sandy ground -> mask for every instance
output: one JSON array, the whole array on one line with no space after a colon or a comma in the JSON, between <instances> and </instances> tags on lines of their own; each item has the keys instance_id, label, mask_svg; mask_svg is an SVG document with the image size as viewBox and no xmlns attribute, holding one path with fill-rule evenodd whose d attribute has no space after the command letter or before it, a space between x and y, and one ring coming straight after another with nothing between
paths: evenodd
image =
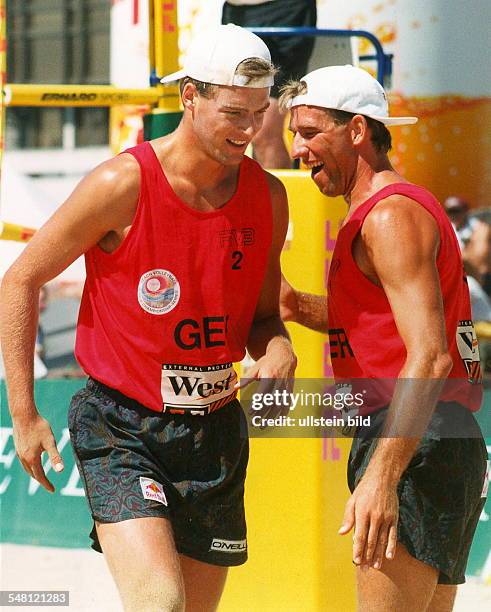
<instances>
[{"instance_id":1,"label":"sandy ground","mask_svg":"<svg viewBox=\"0 0 491 612\"><path fill-rule=\"evenodd\" d=\"M68 590L70 594L70 611L111 612L121 612L122 608L117 593L107 569L102 555L88 550L34 547L9 544L2 544L0 548L1 577L0 586L2 590ZM475 582L470 582L460 587L454 612L488 612L491 608L491 587ZM262 612L259 602L256 610L246 611L237 608L237 612ZM43 610L62 610L65 608L45 606ZM33 607L14 607L13 609L33 611Z\"/></svg>"}]
</instances>

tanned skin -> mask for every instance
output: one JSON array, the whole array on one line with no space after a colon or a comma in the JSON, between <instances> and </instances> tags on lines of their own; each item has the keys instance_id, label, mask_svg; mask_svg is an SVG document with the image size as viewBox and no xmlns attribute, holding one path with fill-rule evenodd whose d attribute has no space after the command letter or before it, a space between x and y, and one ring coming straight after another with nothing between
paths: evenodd
<instances>
[{"instance_id":1,"label":"tanned skin","mask_svg":"<svg viewBox=\"0 0 491 612\"><path fill-rule=\"evenodd\" d=\"M38 298L40 287L55 277L86 251L97 244L105 251L112 252L122 243L134 219L140 187L140 168L133 156L124 154L103 163L86 177L53 216L35 235L19 258L4 276L1 291L1 337L7 378L9 405L12 416L16 452L26 471L51 493L55 490L42 468L41 455L46 451L56 472L64 468L50 425L39 413L35 404L33 388L33 354L38 318ZM152 146L175 193L190 207L202 211L213 211L224 205L236 191L240 165L246 148L261 126L269 101L269 88L219 87L211 99L200 96L193 84L188 82L182 92L184 118L174 134L151 141ZM224 585L228 569L196 561L177 553L169 520L149 517L108 524L96 523L99 540L127 611L153 610L203 612L216 610ZM249 377L292 379L296 365L296 358L279 313L280 268L279 259L288 223L288 210L285 189L279 180L267 173L273 212L273 238L267 269L248 344L249 351L257 360ZM127 558L139 559L128 573Z\"/></svg>"},{"instance_id":2,"label":"tanned skin","mask_svg":"<svg viewBox=\"0 0 491 612\"><path fill-rule=\"evenodd\" d=\"M440 390L452 367L452 360L447 347L444 313L436 260L439 247L439 232L434 218L415 201L400 195L393 195L378 202L367 216L354 242L353 256L362 273L385 292L390 303L396 324L407 351L407 358L400 373L384 430L366 471L347 503L343 520L339 533L343 535L353 530L353 561L358 567L358 597L360 610L390 611L400 609L418 612L425 610L444 612L451 610L456 588L437 585L438 571L410 556L404 546L397 543L398 502L397 487L400 478L414 454L434 410ZM292 157L301 159L312 171L312 178L321 192L328 196L343 196L349 207L345 223L362 203L385 186L407 181L392 168L386 154L376 149L372 143L370 130L364 117L356 114L348 124L338 125L325 109L311 106L299 106L292 109L290 128L294 135ZM284 320L293 320L318 331L327 332L327 306L325 296L314 296L296 291L283 278L281 303Z\"/></svg>"}]
</instances>

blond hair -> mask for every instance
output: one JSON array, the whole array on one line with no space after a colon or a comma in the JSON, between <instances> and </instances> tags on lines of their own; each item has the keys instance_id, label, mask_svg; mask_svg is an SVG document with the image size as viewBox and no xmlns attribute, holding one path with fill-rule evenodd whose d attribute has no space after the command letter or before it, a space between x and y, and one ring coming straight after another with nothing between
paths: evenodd
<instances>
[{"instance_id":1,"label":"blond hair","mask_svg":"<svg viewBox=\"0 0 491 612\"><path fill-rule=\"evenodd\" d=\"M245 86L250 82L260 78L271 77L275 75L278 71L273 64L266 60L261 58L249 58L241 62L237 67L236 74L247 78L248 80ZM216 93L220 85L213 84L199 81L190 77L185 77L180 80L179 86L181 95L186 84L191 83L195 86L199 94L206 98L212 98Z\"/></svg>"},{"instance_id":2,"label":"blond hair","mask_svg":"<svg viewBox=\"0 0 491 612\"><path fill-rule=\"evenodd\" d=\"M279 105L281 110L285 111L288 110L290 101L297 96L307 94L307 85L304 81L290 80L283 85L280 89Z\"/></svg>"}]
</instances>

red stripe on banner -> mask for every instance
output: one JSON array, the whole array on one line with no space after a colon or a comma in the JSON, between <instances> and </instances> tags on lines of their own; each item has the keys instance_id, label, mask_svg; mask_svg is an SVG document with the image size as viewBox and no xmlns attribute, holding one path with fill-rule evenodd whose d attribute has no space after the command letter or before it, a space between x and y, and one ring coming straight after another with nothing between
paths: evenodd
<instances>
[{"instance_id":1,"label":"red stripe on banner","mask_svg":"<svg viewBox=\"0 0 491 612\"><path fill-rule=\"evenodd\" d=\"M139 21L139 0L133 0L133 25L136 25Z\"/></svg>"}]
</instances>

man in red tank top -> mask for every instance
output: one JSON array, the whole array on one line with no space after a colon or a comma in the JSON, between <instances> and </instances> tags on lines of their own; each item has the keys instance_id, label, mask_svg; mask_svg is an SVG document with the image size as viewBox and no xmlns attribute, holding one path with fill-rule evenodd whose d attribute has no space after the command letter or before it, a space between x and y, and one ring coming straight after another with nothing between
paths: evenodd
<instances>
[{"instance_id":1,"label":"man in red tank top","mask_svg":"<svg viewBox=\"0 0 491 612\"><path fill-rule=\"evenodd\" d=\"M347 469L351 494L339 534L354 530L353 560L357 567L359 609L377 611L412 610L451 611L458 583L462 582L470 546L483 504L482 493L486 470L486 447L472 412L480 408L481 395L479 353L471 319L469 297L457 242L440 204L427 190L409 183L392 168L387 155L392 141L386 126L415 123L415 117L389 117L386 95L381 85L366 72L348 65L317 69L284 89L282 103L291 109L290 128L294 135L292 155L311 168L312 179L325 196L344 196L349 210L338 236L328 279L328 298L304 294L284 284L282 295L283 317L320 331L329 331L334 378L367 385L372 393L364 414L370 414L371 426L356 431Z\"/></svg>"},{"instance_id":2,"label":"man in red tank top","mask_svg":"<svg viewBox=\"0 0 491 612\"><path fill-rule=\"evenodd\" d=\"M248 451L233 362L243 358L246 347L256 362L247 377L291 379L297 362L279 313L280 255L288 224L287 198L282 183L244 155L246 148L261 127L275 71L266 45L254 34L230 24L197 36L190 48L184 69L163 79L179 80L184 112L180 125L172 134L138 146L106 162L90 173L33 239L5 276L2 285L2 342L16 449L26 471L49 491L55 490L42 469L41 453L46 450L56 473L64 468L48 422L38 413L33 396L32 367L39 289L84 252L86 259L87 277L77 331L77 357L90 377L86 388L74 395L69 414L70 437L94 521L93 548L103 551L127 610L216 610L229 566L241 564L248 558L243 497Z\"/></svg>"}]
</instances>

